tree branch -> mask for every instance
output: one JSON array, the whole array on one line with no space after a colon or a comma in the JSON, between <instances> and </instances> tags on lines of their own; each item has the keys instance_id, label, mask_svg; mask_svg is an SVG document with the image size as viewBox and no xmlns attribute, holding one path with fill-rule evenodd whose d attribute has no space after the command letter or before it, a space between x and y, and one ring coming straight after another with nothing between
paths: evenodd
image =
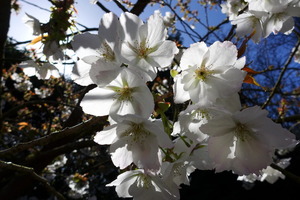
<instances>
[{"instance_id":1,"label":"tree branch","mask_svg":"<svg viewBox=\"0 0 300 200\"><path fill-rule=\"evenodd\" d=\"M300 185L300 177L295 175L295 174L292 173L284 169L273 163L270 165L270 166L275 169L279 171L287 177L294 181L298 184Z\"/></svg>"},{"instance_id":2,"label":"tree branch","mask_svg":"<svg viewBox=\"0 0 300 200\"><path fill-rule=\"evenodd\" d=\"M37 139L24 143L17 144L17 145L7 149L3 150L0 151L0 157L4 157L9 155L23 151L38 145L43 146L57 141L64 138L71 137L76 138L81 135L86 133L90 133L98 130L102 128L102 127L106 122L106 117L95 117L86 122L82 122L81 124L68 128L65 128L65 129L61 131L55 132L51 134Z\"/></svg>"},{"instance_id":3,"label":"tree branch","mask_svg":"<svg viewBox=\"0 0 300 200\"><path fill-rule=\"evenodd\" d=\"M138 0L134 6L130 11L132 13L138 16L143 12L145 8L151 1L152 0Z\"/></svg>"},{"instance_id":4,"label":"tree branch","mask_svg":"<svg viewBox=\"0 0 300 200\"><path fill-rule=\"evenodd\" d=\"M19 172L24 173L27 175L28 175L35 180L39 181L48 191L50 193L54 195L59 199L61 200L65 200L64 196L60 193L54 188L52 187L46 179L40 176L36 173L35 173L34 169L29 167L16 164L9 162L1 161L0 159L0 168L7 169L5 170L10 170Z\"/></svg>"}]
</instances>

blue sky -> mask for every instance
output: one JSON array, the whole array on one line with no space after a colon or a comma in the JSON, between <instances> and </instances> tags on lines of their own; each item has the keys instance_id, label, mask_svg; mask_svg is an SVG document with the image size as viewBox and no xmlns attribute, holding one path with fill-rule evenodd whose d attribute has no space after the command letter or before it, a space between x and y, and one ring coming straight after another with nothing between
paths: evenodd
<instances>
[{"instance_id":1,"label":"blue sky","mask_svg":"<svg viewBox=\"0 0 300 200\"><path fill-rule=\"evenodd\" d=\"M12 37L18 41L25 41L33 39L30 28L27 27L22 20L22 18L25 14L25 12L39 19L41 23L46 23L49 19L50 12L46 11L50 9L51 5L47 0L20 0L21 9L19 13L12 12L9 32L8 35ZM104 13L97 5L90 4L90 0L76 0L75 7L79 13L76 16L76 21L88 27L93 28L98 27L99 22L101 18ZM218 10L213 9L208 12L209 17L208 18L210 26L216 25L227 17ZM161 8L158 6L148 6L145 12L139 16L144 20L152 14L156 9L160 9L163 16L167 10L167 7ZM99 1L102 3L108 8L114 12L118 15L122 12L113 2L103 1ZM205 13L203 8L201 8L199 4L193 1L191 6L196 6L200 8L199 17L205 24ZM201 25L196 25L195 30L200 34L205 34L207 30ZM194 42L188 38L184 36L184 41L186 46L190 46L188 45ZM29 4L32 3L45 9L41 9ZM83 27L78 26L79 30Z\"/></svg>"}]
</instances>

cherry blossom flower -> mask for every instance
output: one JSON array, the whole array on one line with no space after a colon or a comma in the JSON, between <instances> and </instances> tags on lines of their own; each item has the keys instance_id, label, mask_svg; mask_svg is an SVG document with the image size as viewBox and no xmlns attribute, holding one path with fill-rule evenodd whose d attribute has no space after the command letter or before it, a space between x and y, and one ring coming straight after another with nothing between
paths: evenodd
<instances>
[{"instance_id":1,"label":"cherry blossom flower","mask_svg":"<svg viewBox=\"0 0 300 200\"><path fill-rule=\"evenodd\" d=\"M266 181L271 184L274 184L279 178L284 179L285 179L285 175L283 174L279 171L270 166L265 167L267 168L261 170L259 175L254 174L244 175L238 177L237 180L242 181L253 183L256 181L262 181L260 182ZM290 158L285 158L287 159L281 159L275 164L284 169L285 168L289 165L290 165Z\"/></svg>"},{"instance_id":2,"label":"cherry blossom flower","mask_svg":"<svg viewBox=\"0 0 300 200\"><path fill-rule=\"evenodd\" d=\"M167 35L167 31L162 17L157 13L151 16L145 24L143 22L139 17L133 14L127 12L121 14L120 19L121 26L123 27L124 33L124 40L121 46L121 54L125 63L129 65L129 68L135 68L136 70L140 70L143 76L146 81L152 81L156 76L157 68L163 68L168 67L171 63L174 57L174 55L178 53L178 49L173 41L166 40Z\"/></svg>"},{"instance_id":3,"label":"cherry blossom flower","mask_svg":"<svg viewBox=\"0 0 300 200\"><path fill-rule=\"evenodd\" d=\"M233 25L237 25L236 33L238 37L242 37L253 33L252 40L257 43L259 42L261 38L266 38L272 33L277 34L280 32L287 34L290 34L294 27L294 21L292 17L300 17L300 10L299 1L288 0L284 1L280 0L269 1L263 0L247 0L243 3L235 1L236 0L231 0L226 3L222 4L222 12L228 15L230 20ZM243 13L239 13L239 12L243 10ZM244 6L247 5L247 7Z\"/></svg>"},{"instance_id":4,"label":"cherry blossom flower","mask_svg":"<svg viewBox=\"0 0 300 200\"><path fill-rule=\"evenodd\" d=\"M136 165L141 168L148 169L156 171L160 169L161 157L161 152L159 151L159 147L166 148L170 148L174 145L171 140L167 134L163 130L162 123L158 124L150 121L146 118L142 118L137 115L126 115L118 117L115 121L118 123L105 127L103 131L98 132L94 139L95 142L99 144L111 144L110 148L111 156L113 163L118 167L124 169L133 162Z\"/></svg>"},{"instance_id":5,"label":"cherry blossom flower","mask_svg":"<svg viewBox=\"0 0 300 200\"><path fill-rule=\"evenodd\" d=\"M163 177L163 178L168 185L176 184L179 189L181 184L189 185L189 177L192 172L197 168L192 165L192 164L191 160L189 158L194 146L187 146L185 140L184 142L182 138L177 138L175 141L174 148L173 146L172 153L169 159L172 158L171 162L163 162L162 165L161 173Z\"/></svg>"},{"instance_id":6,"label":"cherry blossom flower","mask_svg":"<svg viewBox=\"0 0 300 200\"><path fill-rule=\"evenodd\" d=\"M20 63L19 67L23 68L23 72L28 76L37 76L38 79L44 79L42 80L49 79L51 76L56 78L60 77L59 70L53 65L49 63L44 63L40 65L35 62L32 60L28 60L21 63Z\"/></svg>"},{"instance_id":7,"label":"cherry blossom flower","mask_svg":"<svg viewBox=\"0 0 300 200\"><path fill-rule=\"evenodd\" d=\"M104 86L108 84L113 80L114 80L121 70L122 63L120 60L120 39L119 34L121 34L121 30L119 21L117 16L112 13L105 13L100 21L98 35L88 33L80 34L75 36L72 42L72 46L77 56L84 62L77 62L76 73L84 75L78 77L75 73L75 82L79 84L88 84L91 80L95 83L100 86Z\"/></svg>"},{"instance_id":8,"label":"cherry blossom flower","mask_svg":"<svg viewBox=\"0 0 300 200\"><path fill-rule=\"evenodd\" d=\"M239 37L243 37L250 34L254 33L251 39L256 43L258 43L261 39L261 38L265 36L264 29L264 23L269 15L266 13L258 12L254 11L250 11L239 15L231 22L232 24L237 26L236 31L236 35Z\"/></svg>"},{"instance_id":9,"label":"cherry blossom flower","mask_svg":"<svg viewBox=\"0 0 300 200\"><path fill-rule=\"evenodd\" d=\"M27 26L32 29L32 35L37 36L41 34L41 32L40 21L36 18L26 13L25 12L25 16L22 19Z\"/></svg>"},{"instance_id":10,"label":"cherry blossom flower","mask_svg":"<svg viewBox=\"0 0 300 200\"><path fill-rule=\"evenodd\" d=\"M274 155L275 149L283 149L295 145L295 135L283 128L278 124L274 123L271 119L267 117L267 111L263 110L258 106L254 106L231 114L224 112L224 115L219 118L214 118L200 127L200 130L209 135L208 143L209 153L210 157L215 164L216 173L225 170L231 170L235 173L241 175L247 175L251 173L258 174L260 170L269 166L272 162L272 156Z\"/></svg>"},{"instance_id":11,"label":"cherry blossom flower","mask_svg":"<svg viewBox=\"0 0 300 200\"><path fill-rule=\"evenodd\" d=\"M150 200L154 199L167 200L176 200L180 199L179 190L171 188L163 182L163 180L156 174L150 172L146 172L142 169L135 170L127 171L118 176L117 179L106 185L109 186L116 186L116 191L119 197L130 198L128 197L133 197L134 200Z\"/></svg>"},{"instance_id":12,"label":"cherry blossom flower","mask_svg":"<svg viewBox=\"0 0 300 200\"><path fill-rule=\"evenodd\" d=\"M192 44L183 54L180 65L182 72L176 80L175 85L175 103L182 103L190 98L193 103L210 104L216 101L217 98L227 97L240 90L244 78L246 74L244 71L240 70L245 64L245 59L243 58L237 59L237 50L235 45L228 41L224 42L216 42L209 47L208 48L204 42Z\"/></svg>"},{"instance_id":13,"label":"cherry blossom flower","mask_svg":"<svg viewBox=\"0 0 300 200\"><path fill-rule=\"evenodd\" d=\"M110 115L113 119L118 115L133 114L137 114L142 117L149 118L154 109L154 102L153 97L149 89L143 80L133 71L127 68L123 67L121 71L117 77L107 85L104 87L97 87L89 91L84 97L80 105L85 113L98 116Z\"/></svg>"},{"instance_id":14,"label":"cherry blossom flower","mask_svg":"<svg viewBox=\"0 0 300 200\"><path fill-rule=\"evenodd\" d=\"M238 16L239 12L240 11L246 7L247 5L244 1L238 0L229 0L221 4L222 12L229 16L229 20L233 20L234 19Z\"/></svg>"}]
</instances>

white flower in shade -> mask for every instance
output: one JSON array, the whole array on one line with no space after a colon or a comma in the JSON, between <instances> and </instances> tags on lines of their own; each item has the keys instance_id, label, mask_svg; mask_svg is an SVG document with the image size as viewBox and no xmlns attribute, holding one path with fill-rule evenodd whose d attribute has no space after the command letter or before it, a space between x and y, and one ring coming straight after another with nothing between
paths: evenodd
<instances>
[{"instance_id":1,"label":"white flower in shade","mask_svg":"<svg viewBox=\"0 0 300 200\"><path fill-rule=\"evenodd\" d=\"M77 62L76 72L80 75L85 75L78 78L78 75L74 75L76 83L86 84L91 82L91 80L95 83L100 86L104 86L114 80L121 70L121 66L122 64L119 58L120 52L120 40L119 36L122 32L119 21L117 16L112 13L105 13L101 19L98 31L98 35L87 33L81 34L75 36L72 42L72 46L77 55L82 62Z\"/></svg>"},{"instance_id":2,"label":"white flower in shade","mask_svg":"<svg viewBox=\"0 0 300 200\"><path fill-rule=\"evenodd\" d=\"M215 165L214 164L214 163L210 157L208 152L208 148L207 143L200 143L199 145L194 148L190 155L189 161L190 160L192 165L196 168L200 170L213 170Z\"/></svg>"},{"instance_id":3,"label":"white flower in shade","mask_svg":"<svg viewBox=\"0 0 300 200\"><path fill-rule=\"evenodd\" d=\"M180 199L179 190L171 188L163 182L163 180L156 174L149 172L146 173L143 169L139 169L137 170L127 171L119 175L116 180L106 185L107 186L116 186L116 191L119 197L127 198L131 197L135 200L151 200L155 199L164 200L176 200Z\"/></svg>"},{"instance_id":4,"label":"white flower in shade","mask_svg":"<svg viewBox=\"0 0 300 200\"><path fill-rule=\"evenodd\" d=\"M162 123L158 124L141 117L137 115L126 115L118 117L115 121L118 123L105 127L103 131L98 132L94 139L95 142L99 144L111 144L110 148L111 156L114 165L123 169L132 163L136 165L141 168L153 170L157 171L160 167L161 159L161 153L158 148L170 148L174 145L171 140L167 134L163 130Z\"/></svg>"},{"instance_id":5,"label":"white flower in shade","mask_svg":"<svg viewBox=\"0 0 300 200\"><path fill-rule=\"evenodd\" d=\"M222 42L216 42L209 47L208 48L204 42L192 44L183 54L180 63L180 65L182 72L176 80L175 87L175 103L182 103L184 100L188 100L187 91L189 96L193 103L210 104L216 101L217 98L227 97L240 90L244 78L247 73L240 69L245 65L245 59L243 58L237 59L237 49L235 45L228 41Z\"/></svg>"},{"instance_id":6,"label":"white flower in shade","mask_svg":"<svg viewBox=\"0 0 300 200\"><path fill-rule=\"evenodd\" d=\"M225 13L228 17L229 15L229 20L233 20L234 19L238 16L239 12L240 11L246 7L247 5L244 1L238 0L229 0L221 4L222 12L223 13Z\"/></svg>"},{"instance_id":7,"label":"white flower in shade","mask_svg":"<svg viewBox=\"0 0 300 200\"><path fill-rule=\"evenodd\" d=\"M44 63L40 65L33 61L33 60L30 60L20 63L19 67L23 68L23 72L28 76L37 76L38 79L44 79L42 80L49 79L51 76L56 78L60 77L60 75L58 69L53 65L49 63Z\"/></svg>"},{"instance_id":8,"label":"white flower in shade","mask_svg":"<svg viewBox=\"0 0 300 200\"><path fill-rule=\"evenodd\" d=\"M201 132L199 128L202 124L206 123L208 118L209 118L209 113L208 109L205 108L207 107L202 107L196 104L193 104L188 106L186 110L183 111L179 114L178 121L175 122L173 128L172 136L178 136L178 135L187 137L191 140L195 142L201 142L209 137L205 134Z\"/></svg>"},{"instance_id":9,"label":"white flower in shade","mask_svg":"<svg viewBox=\"0 0 300 200\"><path fill-rule=\"evenodd\" d=\"M259 42L261 38L265 36L264 29L264 23L269 15L266 13L262 12L248 11L250 12L246 12L239 15L231 22L232 24L237 26L236 29L236 35L239 37L243 37L251 34L254 33L252 37L251 38L255 43Z\"/></svg>"},{"instance_id":10,"label":"white flower in shade","mask_svg":"<svg viewBox=\"0 0 300 200\"><path fill-rule=\"evenodd\" d=\"M283 174L279 171L270 166L265 167L267 168L261 170L259 175L253 174L239 176L237 180L242 181L248 182L252 183L258 180L262 182L265 181L266 181L271 184L275 183L279 178L284 179L285 179L285 175ZM284 169L285 168L290 164L290 158L285 158L287 159L282 159L278 162L275 164Z\"/></svg>"},{"instance_id":11,"label":"white flower in shade","mask_svg":"<svg viewBox=\"0 0 300 200\"><path fill-rule=\"evenodd\" d=\"M265 37L266 37L272 33L277 34L280 32L283 33L288 34L292 33L291 32L294 28L294 21L293 17L300 17L300 7L288 6L283 10L284 11L271 13L269 17L266 21L264 26L265 32L264 38Z\"/></svg>"},{"instance_id":12,"label":"white flower in shade","mask_svg":"<svg viewBox=\"0 0 300 200\"><path fill-rule=\"evenodd\" d=\"M274 156L275 149L284 149L296 144L295 135L291 133L287 130L281 127L281 125L274 123L271 119L267 117L268 112L257 106L254 106L232 114L224 112L224 115L210 120L205 124L200 127L201 131L209 135L208 143L209 155L215 165L216 173L225 170L230 170L239 175L247 175L251 173L258 174L260 170L269 166L272 162L272 156Z\"/></svg>"},{"instance_id":13,"label":"white flower in shade","mask_svg":"<svg viewBox=\"0 0 300 200\"><path fill-rule=\"evenodd\" d=\"M185 143L188 141L183 141L183 140L182 136L181 138L177 138L175 141L174 147L172 150L172 154L168 155L171 157L168 159L172 158L171 162L163 162L162 165L161 173L164 180L168 185L176 184L179 189L181 184L189 185L189 177L192 172L196 169L192 164L189 157L192 151L194 146L190 145L189 146Z\"/></svg>"},{"instance_id":14,"label":"white flower in shade","mask_svg":"<svg viewBox=\"0 0 300 200\"><path fill-rule=\"evenodd\" d=\"M127 68L123 67L121 71L117 77L107 85L104 87L97 87L89 91L84 97L80 105L85 113L98 116L110 115L113 119L118 115L132 114L136 114L146 118L150 117L150 116L154 109L154 101L153 96L146 84L135 72Z\"/></svg>"},{"instance_id":15,"label":"white flower in shade","mask_svg":"<svg viewBox=\"0 0 300 200\"><path fill-rule=\"evenodd\" d=\"M71 79L76 83L83 86L87 86L94 83L91 78L89 73L91 68L91 65L87 63L80 59L81 60L76 61L75 65L74 65L72 70Z\"/></svg>"},{"instance_id":16,"label":"white flower in shade","mask_svg":"<svg viewBox=\"0 0 300 200\"><path fill-rule=\"evenodd\" d=\"M32 35L37 36L41 34L41 29L39 20L32 16L26 13L25 12L25 16L22 19L26 25L32 29Z\"/></svg>"},{"instance_id":17,"label":"white flower in shade","mask_svg":"<svg viewBox=\"0 0 300 200\"><path fill-rule=\"evenodd\" d=\"M166 40L167 35L167 31L164 25L163 18L157 13L151 16L148 20L146 24L137 16L133 14L127 12L121 14L120 19L120 23L124 30L124 40L121 46L121 54L124 60L124 63L128 64L130 68L134 68L140 70L145 80L149 81L153 80L156 76L157 68L163 68L168 67L171 63L174 57L174 55L178 53L178 49L173 41Z\"/></svg>"},{"instance_id":18,"label":"white flower in shade","mask_svg":"<svg viewBox=\"0 0 300 200\"><path fill-rule=\"evenodd\" d=\"M238 111L242 108L240 102L239 95L236 93L231 96L227 98L218 98L214 104L209 106L203 106L200 104L192 104L188 106L185 110L179 113L178 120L174 124L172 136L176 136L179 135L188 137L191 140L197 143L207 140L208 135L199 130L200 126L206 123L220 112L219 110L225 110L229 112L234 112Z\"/></svg>"},{"instance_id":19,"label":"white flower in shade","mask_svg":"<svg viewBox=\"0 0 300 200\"><path fill-rule=\"evenodd\" d=\"M13 73L11 76L11 78L14 82L15 80L14 86L16 89L20 91L25 92L31 89L33 85L31 81L30 83L30 80L26 79L27 78L21 75L23 74Z\"/></svg>"},{"instance_id":20,"label":"white flower in shade","mask_svg":"<svg viewBox=\"0 0 300 200\"><path fill-rule=\"evenodd\" d=\"M52 62L55 61L62 61L65 56L63 50L62 46L59 43L59 41L47 41L44 43L43 52L45 56L46 56L48 60Z\"/></svg>"},{"instance_id":21,"label":"white flower in shade","mask_svg":"<svg viewBox=\"0 0 300 200\"><path fill-rule=\"evenodd\" d=\"M259 11L273 13L280 13L285 11L289 3L290 3L294 0L271 0L273 1L265 0L246 0L249 4L248 3L249 10Z\"/></svg>"}]
</instances>

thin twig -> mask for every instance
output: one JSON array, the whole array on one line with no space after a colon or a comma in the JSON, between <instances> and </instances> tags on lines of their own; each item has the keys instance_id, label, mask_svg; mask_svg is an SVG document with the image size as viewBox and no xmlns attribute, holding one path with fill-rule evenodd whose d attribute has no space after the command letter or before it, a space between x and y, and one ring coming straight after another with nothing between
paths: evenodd
<instances>
[{"instance_id":1,"label":"thin twig","mask_svg":"<svg viewBox=\"0 0 300 200\"><path fill-rule=\"evenodd\" d=\"M67 37L70 36L80 33L82 33L92 31L98 31L98 28L85 28L87 29L76 31L78 32L74 32L72 33L67 35ZM22 41L11 44L8 45L10 46L15 46L29 43L33 40L28 40L26 41Z\"/></svg>"},{"instance_id":2,"label":"thin twig","mask_svg":"<svg viewBox=\"0 0 300 200\"><path fill-rule=\"evenodd\" d=\"M110 10L106 8L103 4L98 1L97 0L96 5L97 5L105 12L107 13L112 12Z\"/></svg>"},{"instance_id":3,"label":"thin twig","mask_svg":"<svg viewBox=\"0 0 300 200\"><path fill-rule=\"evenodd\" d=\"M177 13L172 7L169 3L166 3L165 0L163 5L167 6L175 15L176 17L181 23L184 29L186 30L185 26L186 27L188 27L190 31L194 33L196 36L197 34L198 40L202 40L203 39L200 34L199 34L194 30L191 28L189 24L181 19L181 18ZM194 38L190 38L195 42L196 42Z\"/></svg>"},{"instance_id":4,"label":"thin twig","mask_svg":"<svg viewBox=\"0 0 300 200\"><path fill-rule=\"evenodd\" d=\"M113 0L114 3L124 12L130 12L117 0Z\"/></svg>"},{"instance_id":5,"label":"thin twig","mask_svg":"<svg viewBox=\"0 0 300 200\"><path fill-rule=\"evenodd\" d=\"M44 178L35 173L34 169L26 166L15 164L16 163L1 161L0 159L0 168L4 169L9 170L20 172L30 176L34 179L40 182L48 191L50 193L54 195L59 199L61 200L65 200L64 196L49 184L49 182Z\"/></svg>"},{"instance_id":6,"label":"thin twig","mask_svg":"<svg viewBox=\"0 0 300 200\"><path fill-rule=\"evenodd\" d=\"M283 67L281 72L269 96L263 105L261 106L263 110L267 105L268 105L275 94L278 88L280 87L281 81L288 67L292 60L300 45L300 40L299 40L296 45L294 49L292 51L289 57L284 65L284 67Z\"/></svg>"}]
</instances>

